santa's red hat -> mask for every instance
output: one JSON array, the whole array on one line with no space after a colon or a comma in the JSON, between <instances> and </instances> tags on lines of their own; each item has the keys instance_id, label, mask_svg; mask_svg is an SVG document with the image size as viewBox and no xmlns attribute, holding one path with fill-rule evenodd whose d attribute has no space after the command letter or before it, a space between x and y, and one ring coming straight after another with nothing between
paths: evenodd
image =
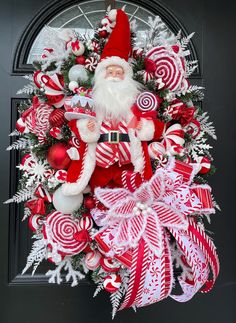
<instances>
[{"instance_id":1,"label":"santa's red hat","mask_svg":"<svg viewBox=\"0 0 236 323\"><path fill-rule=\"evenodd\" d=\"M95 71L95 74L103 70L108 66L113 65L118 65L122 67L126 73L132 76L133 73L130 64L128 63L128 59L131 52L130 22L127 15L122 9L114 10L111 10L108 16L111 14L112 18L116 23L106 44L104 48L101 56L101 60L98 65Z\"/></svg>"}]
</instances>

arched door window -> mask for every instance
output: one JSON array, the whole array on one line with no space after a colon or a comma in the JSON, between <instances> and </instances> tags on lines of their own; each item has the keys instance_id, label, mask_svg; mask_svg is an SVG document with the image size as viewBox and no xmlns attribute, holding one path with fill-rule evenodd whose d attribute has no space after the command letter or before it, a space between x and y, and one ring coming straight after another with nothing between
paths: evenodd
<instances>
[{"instance_id":1,"label":"arched door window","mask_svg":"<svg viewBox=\"0 0 236 323\"><path fill-rule=\"evenodd\" d=\"M58 14L49 21L47 25L49 28L43 27L40 32L37 36L31 48L27 59L27 63L30 64L41 54L44 47L45 38L49 37L50 33L50 28L57 29L72 28L80 34L86 34L92 37L93 30L105 14L105 8L103 0L96 0L92 1L86 1L69 7L65 9ZM129 17L130 21L136 21L137 31L137 38L141 45L145 40L146 33L150 26L149 21L149 17L154 18L155 14L149 10L142 7L137 4L125 1L116 1L116 8L122 8L125 4L125 10ZM169 27L165 26L166 29L171 33Z\"/></svg>"}]
</instances>

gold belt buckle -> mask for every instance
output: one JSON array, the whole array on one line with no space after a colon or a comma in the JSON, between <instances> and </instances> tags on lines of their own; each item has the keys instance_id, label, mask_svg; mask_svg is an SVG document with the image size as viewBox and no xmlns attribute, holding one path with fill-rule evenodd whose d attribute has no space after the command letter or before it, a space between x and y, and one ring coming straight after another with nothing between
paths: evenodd
<instances>
[{"instance_id":1,"label":"gold belt buckle","mask_svg":"<svg viewBox=\"0 0 236 323\"><path fill-rule=\"evenodd\" d=\"M119 143L119 131L110 131L108 134L108 143L115 144Z\"/></svg>"}]
</instances>

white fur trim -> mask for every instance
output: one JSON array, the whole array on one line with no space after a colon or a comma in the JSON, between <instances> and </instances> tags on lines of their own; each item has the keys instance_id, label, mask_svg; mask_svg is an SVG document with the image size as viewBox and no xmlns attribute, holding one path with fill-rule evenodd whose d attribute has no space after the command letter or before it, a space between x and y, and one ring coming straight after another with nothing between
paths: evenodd
<instances>
[{"instance_id":1,"label":"white fur trim","mask_svg":"<svg viewBox=\"0 0 236 323\"><path fill-rule=\"evenodd\" d=\"M128 133L129 135L130 141L130 145L131 161L134 166L134 171L139 173L142 174L144 166L143 154L141 141L140 140L139 138L135 136L134 129L129 129Z\"/></svg>"},{"instance_id":2,"label":"white fur trim","mask_svg":"<svg viewBox=\"0 0 236 323\"><path fill-rule=\"evenodd\" d=\"M80 175L78 179L75 183L66 183L62 185L62 190L63 194L67 196L76 195L82 192L87 186L95 167L96 163L96 143L91 143L89 144L88 145L88 149L85 157L83 162L84 166L83 172Z\"/></svg>"},{"instance_id":3,"label":"white fur trim","mask_svg":"<svg viewBox=\"0 0 236 323\"><path fill-rule=\"evenodd\" d=\"M154 124L152 120L148 120L144 118L141 118L142 124L142 128L139 130L135 130L137 131L137 135L141 141L147 141L152 140L154 135L155 129Z\"/></svg>"},{"instance_id":4,"label":"white fur trim","mask_svg":"<svg viewBox=\"0 0 236 323\"><path fill-rule=\"evenodd\" d=\"M111 65L117 65L121 66L124 70L125 73L131 77L133 76L133 72L132 68L128 62L124 59L121 58L117 56L110 56L112 57L108 57L100 61L95 71L95 74L100 71Z\"/></svg>"},{"instance_id":5,"label":"white fur trim","mask_svg":"<svg viewBox=\"0 0 236 323\"><path fill-rule=\"evenodd\" d=\"M88 143L97 142L100 136L100 127L98 123L96 121L95 123L95 127L94 131L90 131L87 127L87 126L89 119L79 119L78 121L77 119L76 125L77 127L82 140Z\"/></svg>"}]
</instances>

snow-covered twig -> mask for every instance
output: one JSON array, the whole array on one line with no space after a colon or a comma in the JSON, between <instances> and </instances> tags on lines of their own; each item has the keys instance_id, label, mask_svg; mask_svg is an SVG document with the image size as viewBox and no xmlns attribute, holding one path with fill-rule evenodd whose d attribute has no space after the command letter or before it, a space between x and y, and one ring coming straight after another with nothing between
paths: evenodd
<instances>
[{"instance_id":1,"label":"snow-covered twig","mask_svg":"<svg viewBox=\"0 0 236 323\"><path fill-rule=\"evenodd\" d=\"M4 204L15 203L19 203L27 200L33 197L34 191L35 193L36 186L31 186L33 187L28 187L20 190L11 198L4 202Z\"/></svg>"},{"instance_id":2,"label":"snow-covered twig","mask_svg":"<svg viewBox=\"0 0 236 323\"><path fill-rule=\"evenodd\" d=\"M206 133L214 139L215 139L216 141L217 137L215 133L215 127L213 126L213 122L210 122L209 120L209 116L207 112L205 112L200 115L197 116L197 120L200 122L201 126L201 130Z\"/></svg>"},{"instance_id":3,"label":"snow-covered twig","mask_svg":"<svg viewBox=\"0 0 236 323\"><path fill-rule=\"evenodd\" d=\"M95 297L104 289L104 285L102 280L98 285L93 295L93 297Z\"/></svg>"},{"instance_id":4,"label":"snow-covered twig","mask_svg":"<svg viewBox=\"0 0 236 323\"><path fill-rule=\"evenodd\" d=\"M85 276L79 271L74 270L71 263L71 257L66 256L62 261L58 263L56 269L52 270L49 270L46 274L46 276L49 276L49 283L55 283L60 284L63 280L61 276L61 272L63 269L69 272L67 274L66 277L66 281L72 280L71 286L73 287L77 285L78 285L78 281L84 278Z\"/></svg>"},{"instance_id":5,"label":"snow-covered twig","mask_svg":"<svg viewBox=\"0 0 236 323\"><path fill-rule=\"evenodd\" d=\"M32 265L33 267L32 276L35 272L41 262L45 259L46 259L47 250L47 246L45 241L43 238L37 240L33 243L31 251L27 258L27 263L25 267L22 272L23 275Z\"/></svg>"},{"instance_id":6,"label":"snow-covered twig","mask_svg":"<svg viewBox=\"0 0 236 323\"><path fill-rule=\"evenodd\" d=\"M16 141L6 149L7 151L14 150L18 150L25 149L30 146L31 146L31 141L28 139L24 138L20 138Z\"/></svg>"}]
</instances>

